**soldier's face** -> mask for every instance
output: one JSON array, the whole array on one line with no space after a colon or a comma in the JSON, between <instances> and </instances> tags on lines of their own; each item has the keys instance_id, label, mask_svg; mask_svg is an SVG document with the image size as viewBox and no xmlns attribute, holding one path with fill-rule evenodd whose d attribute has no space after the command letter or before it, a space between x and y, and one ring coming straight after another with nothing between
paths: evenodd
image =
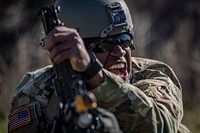
<instances>
[{"instance_id":1,"label":"soldier's face","mask_svg":"<svg viewBox=\"0 0 200 133\"><path fill-rule=\"evenodd\" d=\"M102 53L96 53L94 52L96 56L100 61L103 64L104 68L113 73L121 77L122 79L127 80L128 80L130 76L130 72L132 67L131 58L131 51L130 47L126 47L126 48L123 47L119 45L115 45L115 47L110 51Z\"/></svg>"}]
</instances>

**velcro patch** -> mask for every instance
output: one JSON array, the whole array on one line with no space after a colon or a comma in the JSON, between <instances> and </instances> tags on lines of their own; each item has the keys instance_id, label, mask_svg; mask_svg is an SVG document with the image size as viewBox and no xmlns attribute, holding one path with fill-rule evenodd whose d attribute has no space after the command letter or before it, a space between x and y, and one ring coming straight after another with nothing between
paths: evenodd
<instances>
[{"instance_id":1,"label":"velcro patch","mask_svg":"<svg viewBox=\"0 0 200 133\"><path fill-rule=\"evenodd\" d=\"M29 109L27 108L24 109L19 111L18 111L13 114L12 113L9 117L9 131L12 131L18 128L28 124L31 122L31 118Z\"/></svg>"}]
</instances>

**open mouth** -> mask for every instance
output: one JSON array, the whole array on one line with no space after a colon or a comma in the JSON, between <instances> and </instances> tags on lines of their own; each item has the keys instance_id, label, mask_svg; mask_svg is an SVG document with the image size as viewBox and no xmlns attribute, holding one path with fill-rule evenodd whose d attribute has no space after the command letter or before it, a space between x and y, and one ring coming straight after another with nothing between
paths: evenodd
<instances>
[{"instance_id":1,"label":"open mouth","mask_svg":"<svg viewBox=\"0 0 200 133\"><path fill-rule=\"evenodd\" d=\"M116 63L118 64L111 65L108 70L113 73L119 76L123 79L125 80L126 79L128 75L128 70L127 72L126 65L123 63Z\"/></svg>"}]
</instances>

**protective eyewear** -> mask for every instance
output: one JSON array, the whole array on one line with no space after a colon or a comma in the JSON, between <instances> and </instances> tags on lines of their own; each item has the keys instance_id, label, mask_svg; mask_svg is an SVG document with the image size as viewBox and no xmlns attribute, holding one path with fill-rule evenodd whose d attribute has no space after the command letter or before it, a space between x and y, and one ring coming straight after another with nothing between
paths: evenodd
<instances>
[{"instance_id":1,"label":"protective eyewear","mask_svg":"<svg viewBox=\"0 0 200 133\"><path fill-rule=\"evenodd\" d=\"M118 36L113 36L102 38L95 39L94 41L90 42L89 46L88 48L93 50L94 52L99 53L103 53L112 51L116 45L118 45L123 48L127 48L130 47L133 51L135 48L133 44L133 37L131 35L127 34L121 34Z\"/></svg>"}]
</instances>

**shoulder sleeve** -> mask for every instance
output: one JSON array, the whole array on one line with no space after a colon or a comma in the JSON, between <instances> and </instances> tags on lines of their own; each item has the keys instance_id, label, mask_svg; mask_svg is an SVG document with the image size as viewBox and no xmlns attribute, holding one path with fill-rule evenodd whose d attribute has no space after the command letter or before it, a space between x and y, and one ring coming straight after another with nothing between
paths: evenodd
<instances>
[{"instance_id":1,"label":"shoulder sleeve","mask_svg":"<svg viewBox=\"0 0 200 133\"><path fill-rule=\"evenodd\" d=\"M47 81L49 77L48 75L51 73L48 68L44 68L38 71L28 73L25 75L17 86L11 103L11 110L8 118L9 120L8 125L8 129L9 133L26 133L31 131L32 132L36 133L44 131L45 128L43 120L44 113L48 100L45 95L45 89L43 88L47 87L45 81Z\"/></svg>"},{"instance_id":2,"label":"shoulder sleeve","mask_svg":"<svg viewBox=\"0 0 200 133\"><path fill-rule=\"evenodd\" d=\"M137 133L138 132L164 132L177 133L183 114L182 95L181 88L174 83L169 76L162 72L160 64L158 70L154 66L138 71L137 76L143 75L135 83L131 84L125 82L117 76L105 70L104 69L105 80L100 86L91 91L96 95L98 102L99 106L107 109L115 114L119 122L119 124L124 131L128 133L131 132ZM165 65L162 67L166 67Z\"/></svg>"}]
</instances>

